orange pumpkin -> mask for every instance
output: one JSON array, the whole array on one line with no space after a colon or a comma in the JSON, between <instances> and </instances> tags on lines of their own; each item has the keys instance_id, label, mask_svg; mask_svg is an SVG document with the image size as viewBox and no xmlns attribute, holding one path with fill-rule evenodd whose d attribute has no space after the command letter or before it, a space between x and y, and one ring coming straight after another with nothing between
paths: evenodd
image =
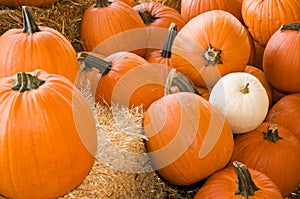
<instances>
[{"instance_id":1,"label":"orange pumpkin","mask_svg":"<svg viewBox=\"0 0 300 199\"><path fill-rule=\"evenodd\" d=\"M290 94L286 95L279 100L279 101L275 103L269 111L267 115L266 120L268 122L277 123L283 126L288 129L300 140L300 125L299 121L300 115L300 93L296 93L294 94Z\"/></svg>"},{"instance_id":2,"label":"orange pumpkin","mask_svg":"<svg viewBox=\"0 0 300 199\"><path fill-rule=\"evenodd\" d=\"M0 4L2 4L8 6L14 7L21 6L33 6L40 7L44 5L50 4L58 2L58 0L0 0Z\"/></svg>"},{"instance_id":3,"label":"orange pumpkin","mask_svg":"<svg viewBox=\"0 0 300 199\"><path fill-rule=\"evenodd\" d=\"M232 14L242 22L243 21L241 13L241 3L237 1L240 1L238 0L181 0L181 14L182 16L187 22L198 15L208 11L215 10L223 10L228 12Z\"/></svg>"},{"instance_id":4,"label":"orange pumpkin","mask_svg":"<svg viewBox=\"0 0 300 199\"><path fill-rule=\"evenodd\" d=\"M131 51L143 56L145 53L147 44L145 39L147 31L143 28L146 27L140 16L127 4L121 1L116 1L110 2L107 0L96 0L96 2L84 11L80 27L80 35L85 51L95 51L106 56L121 51Z\"/></svg>"},{"instance_id":5,"label":"orange pumpkin","mask_svg":"<svg viewBox=\"0 0 300 199\"><path fill-rule=\"evenodd\" d=\"M79 90L77 90L71 82L62 76L54 74L49 74L41 70L36 70L30 73L21 72L16 75L0 79L0 106L1 110L0 115L0 195L10 198L38 199L43 198L56 198L66 194L80 184L88 174L94 162L94 157L97 146L97 141L96 126L91 108Z\"/></svg>"},{"instance_id":6,"label":"orange pumpkin","mask_svg":"<svg viewBox=\"0 0 300 199\"><path fill-rule=\"evenodd\" d=\"M252 168L247 168L245 164L235 161L232 166L226 168L222 170L217 172L208 178L208 179L205 183L200 189L195 196L194 199L222 199L226 198L235 199L242 199L246 198L257 199L267 198L278 199L283 199L283 198L278 188L274 182L270 178L264 174L256 170L250 169Z\"/></svg>"},{"instance_id":7,"label":"orange pumpkin","mask_svg":"<svg viewBox=\"0 0 300 199\"><path fill-rule=\"evenodd\" d=\"M250 57L250 49L251 49L248 35L244 27L234 16L227 12L220 10L213 10L201 14L189 21L180 31L174 40L172 48L172 59L175 69L182 73L192 80L196 85L206 87L211 89L216 82L223 76L231 72L239 72L243 71Z\"/></svg>"},{"instance_id":8,"label":"orange pumpkin","mask_svg":"<svg viewBox=\"0 0 300 199\"><path fill-rule=\"evenodd\" d=\"M78 65L76 57L76 53L70 42L59 32L49 27L38 27L34 19L31 7L23 6L22 10L24 26L23 30L21 29L11 29L4 33L0 38L0 77L10 76L22 71L32 71L36 69L42 69L49 73L53 73L65 76L74 83L78 72Z\"/></svg>"},{"instance_id":9,"label":"orange pumpkin","mask_svg":"<svg viewBox=\"0 0 300 199\"><path fill-rule=\"evenodd\" d=\"M290 24L284 25L273 34L265 48L263 56L263 69L265 73L266 78L271 85L278 90L282 92L289 93L293 93L300 92L300 55L300 36L300 23L294 23ZM299 13L300 8L300 6L298 10Z\"/></svg>"},{"instance_id":10,"label":"orange pumpkin","mask_svg":"<svg viewBox=\"0 0 300 199\"><path fill-rule=\"evenodd\" d=\"M290 193L295 190L300 181L300 175L299 171L300 165L300 142L293 133L279 124L264 122L256 129L247 133L235 137L234 150L231 161L237 161L245 163L250 168L260 171L269 177L278 187L283 196L285 197Z\"/></svg>"},{"instance_id":11,"label":"orange pumpkin","mask_svg":"<svg viewBox=\"0 0 300 199\"><path fill-rule=\"evenodd\" d=\"M269 40L272 35L279 29L281 25L296 22L300 22L300 4L298 0L243 0L242 7L242 16L246 26L247 26L249 31L253 37L255 41L257 41L260 46L265 47Z\"/></svg>"},{"instance_id":12,"label":"orange pumpkin","mask_svg":"<svg viewBox=\"0 0 300 199\"><path fill-rule=\"evenodd\" d=\"M269 106L270 108L273 104L273 90L271 86L267 80L266 80L264 71L256 67L249 65L248 64L245 68L245 72L249 73L250 74L255 76L261 83L265 89L267 93L269 101Z\"/></svg>"},{"instance_id":13,"label":"orange pumpkin","mask_svg":"<svg viewBox=\"0 0 300 199\"><path fill-rule=\"evenodd\" d=\"M231 156L233 148L233 135L230 127L221 113L210 105L208 101L196 94L189 92L179 92L167 95L152 103L145 113L143 122L144 132L148 139L146 142L146 148L154 167L162 177L172 184L181 185L188 185L200 181L218 170L226 166Z\"/></svg>"},{"instance_id":14,"label":"orange pumpkin","mask_svg":"<svg viewBox=\"0 0 300 199\"><path fill-rule=\"evenodd\" d=\"M121 1L127 4L132 7L136 6L137 4L138 3L134 0L110 0L110 2Z\"/></svg>"}]
</instances>

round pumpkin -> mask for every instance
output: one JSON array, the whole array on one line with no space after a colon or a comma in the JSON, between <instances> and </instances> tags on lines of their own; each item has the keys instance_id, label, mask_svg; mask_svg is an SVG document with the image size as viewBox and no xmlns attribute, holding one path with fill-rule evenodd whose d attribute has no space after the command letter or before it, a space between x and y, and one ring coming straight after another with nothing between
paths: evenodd
<instances>
[{"instance_id":1,"label":"round pumpkin","mask_svg":"<svg viewBox=\"0 0 300 199\"><path fill-rule=\"evenodd\" d=\"M300 125L299 121L300 115L300 93L296 93L294 94L290 94L286 95L283 97L277 102L272 106L268 113L265 121L279 124L290 130L300 141Z\"/></svg>"},{"instance_id":2,"label":"round pumpkin","mask_svg":"<svg viewBox=\"0 0 300 199\"><path fill-rule=\"evenodd\" d=\"M283 198L277 186L269 177L262 173L256 170L249 168L244 164L240 162L235 161L232 166L228 167L217 172L210 176L205 183L199 190L195 195L194 199L225 199L223 198L238 199L250 198L253 199L266 199L270 198L275 199L283 199Z\"/></svg>"},{"instance_id":3,"label":"round pumpkin","mask_svg":"<svg viewBox=\"0 0 300 199\"><path fill-rule=\"evenodd\" d=\"M58 2L58 0L0 0L0 4L1 4L12 7L23 6L32 6L41 7L41 6L50 4Z\"/></svg>"},{"instance_id":4,"label":"round pumpkin","mask_svg":"<svg viewBox=\"0 0 300 199\"><path fill-rule=\"evenodd\" d=\"M155 168L162 177L172 184L181 185L188 185L199 181L203 179L226 166L231 156L233 147L233 135L230 127L223 116L219 111L209 104L209 102L200 96L190 92L177 92L177 93L166 95L151 104L145 113L143 121L144 132L148 139L145 143L148 154Z\"/></svg>"},{"instance_id":5,"label":"round pumpkin","mask_svg":"<svg viewBox=\"0 0 300 199\"><path fill-rule=\"evenodd\" d=\"M269 106L269 102L267 93L265 89L259 80L255 76L245 72L237 72L228 74L222 77L213 88L210 94L209 102L220 110L225 116L229 123L231 127L233 132L237 134L245 133L249 131L253 130L259 126L264 120L267 114Z\"/></svg>"},{"instance_id":6,"label":"round pumpkin","mask_svg":"<svg viewBox=\"0 0 300 199\"><path fill-rule=\"evenodd\" d=\"M60 75L47 73L41 70L36 70L29 73L21 72L9 77L0 78L0 106L1 110L0 115L0 194L8 198L28 198L32 199L49 198L56 198L66 194L79 185L85 178L88 174L94 162L94 157L97 147L97 140L96 127L92 111L90 106L79 90L75 88L72 82Z\"/></svg>"},{"instance_id":7,"label":"round pumpkin","mask_svg":"<svg viewBox=\"0 0 300 199\"><path fill-rule=\"evenodd\" d=\"M278 90L285 93L295 93L300 92L300 80L299 76L300 72L300 55L300 36L300 23L294 23L290 24L284 25L273 34L265 48L263 56L263 69L265 73L265 77L272 86ZM300 6L298 10L300 10Z\"/></svg>"},{"instance_id":8,"label":"round pumpkin","mask_svg":"<svg viewBox=\"0 0 300 199\"><path fill-rule=\"evenodd\" d=\"M85 10L82 17L80 28L80 37L83 42L84 51L95 51L106 56L121 51L130 51L136 53L141 56L145 55L147 43L145 39L147 34L146 30L144 28L146 26L140 16L127 4L121 1L115 1L111 2L107 0L96 0L96 2Z\"/></svg>"},{"instance_id":9,"label":"round pumpkin","mask_svg":"<svg viewBox=\"0 0 300 199\"><path fill-rule=\"evenodd\" d=\"M47 72L62 75L68 78L70 81L75 82L78 71L78 65L76 56L76 52L70 42L59 32L51 28L43 26L37 26L31 7L23 6L22 10L24 26L23 29L11 29L5 32L0 38L0 77L10 76L22 71L32 71L36 69L41 69Z\"/></svg>"},{"instance_id":10,"label":"round pumpkin","mask_svg":"<svg viewBox=\"0 0 300 199\"><path fill-rule=\"evenodd\" d=\"M249 60L251 48L248 35L244 27L234 16L227 12L220 10L213 10L201 14L189 21L180 31L173 41L172 50L172 61L176 70L182 73L192 80L197 86L202 86L211 89L216 82L223 76L231 72L236 72L243 71Z\"/></svg>"},{"instance_id":11,"label":"round pumpkin","mask_svg":"<svg viewBox=\"0 0 300 199\"><path fill-rule=\"evenodd\" d=\"M296 22L300 22L300 4L298 0L243 0L242 7L242 16L246 26L247 26L249 31L253 37L255 41L257 41L260 46L265 47L269 40L272 35L279 29L281 25Z\"/></svg>"},{"instance_id":12,"label":"round pumpkin","mask_svg":"<svg viewBox=\"0 0 300 199\"><path fill-rule=\"evenodd\" d=\"M256 129L245 134L239 135L235 138L234 149L231 161L237 161L245 163L250 168L260 171L269 177L278 187L284 198L290 193L295 190L300 181L300 175L299 171L300 165L300 142L291 131L278 124L266 122L264 122Z\"/></svg>"}]
</instances>

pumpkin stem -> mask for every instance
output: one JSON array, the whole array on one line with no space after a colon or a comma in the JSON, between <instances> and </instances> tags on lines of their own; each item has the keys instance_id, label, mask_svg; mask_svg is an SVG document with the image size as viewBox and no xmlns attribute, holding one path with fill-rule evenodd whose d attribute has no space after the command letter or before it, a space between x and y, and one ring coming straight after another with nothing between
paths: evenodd
<instances>
[{"instance_id":1,"label":"pumpkin stem","mask_svg":"<svg viewBox=\"0 0 300 199\"><path fill-rule=\"evenodd\" d=\"M22 10L23 24L23 31L21 32L25 33L32 34L36 32L39 32L40 30L34 18L33 12L31 7L26 6L22 6Z\"/></svg>"},{"instance_id":2,"label":"pumpkin stem","mask_svg":"<svg viewBox=\"0 0 300 199\"><path fill-rule=\"evenodd\" d=\"M221 59L220 55L222 51L223 50L216 50L210 45L212 44L208 44L208 49L206 50L207 51L201 52L201 56L203 56L204 57L206 61L205 66L209 66L210 65L215 66L217 64L221 64L223 63Z\"/></svg>"},{"instance_id":3,"label":"pumpkin stem","mask_svg":"<svg viewBox=\"0 0 300 199\"><path fill-rule=\"evenodd\" d=\"M84 63L85 67L83 70L89 71L93 67L99 70L100 74L104 75L108 73L111 69L112 65L112 62L109 62L99 58L93 55L88 54L83 52L84 53L81 53L79 58L77 59L82 59Z\"/></svg>"},{"instance_id":4,"label":"pumpkin stem","mask_svg":"<svg viewBox=\"0 0 300 199\"><path fill-rule=\"evenodd\" d=\"M168 30L165 42L164 41L164 45L161 53L161 57L166 58L170 58L171 56L171 50L173 42L178 32L177 25L175 23L171 23L171 24Z\"/></svg>"},{"instance_id":5,"label":"pumpkin stem","mask_svg":"<svg viewBox=\"0 0 300 199\"><path fill-rule=\"evenodd\" d=\"M17 90L21 92L23 92L29 90L37 89L38 87L44 83L45 83L45 80L42 80L35 76L28 73L23 72L19 72L18 74L17 72L17 79L18 80L14 81L14 84L12 88L13 90Z\"/></svg>"},{"instance_id":6,"label":"pumpkin stem","mask_svg":"<svg viewBox=\"0 0 300 199\"><path fill-rule=\"evenodd\" d=\"M248 199L249 196L254 196L255 191L261 190L255 185L255 184L252 179L251 175L248 169L245 164L243 164L237 161L234 161L233 163L234 169L237 175L238 179L238 190L234 193L237 195L241 195L245 198L243 199Z\"/></svg>"},{"instance_id":7,"label":"pumpkin stem","mask_svg":"<svg viewBox=\"0 0 300 199\"><path fill-rule=\"evenodd\" d=\"M300 23L292 23L290 24L286 24L281 26L280 29L281 32L287 30L292 30L300 32Z\"/></svg>"},{"instance_id":8,"label":"pumpkin stem","mask_svg":"<svg viewBox=\"0 0 300 199\"><path fill-rule=\"evenodd\" d=\"M95 6L93 7L98 8L103 8L108 6L112 3L107 0L96 0Z\"/></svg>"},{"instance_id":9,"label":"pumpkin stem","mask_svg":"<svg viewBox=\"0 0 300 199\"><path fill-rule=\"evenodd\" d=\"M272 142L275 143L279 140L283 138L279 136L278 132L278 128L276 124L270 124L268 127L268 128L267 132L263 132L264 136L264 139Z\"/></svg>"},{"instance_id":10,"label":"pumpkin stem","mask_svg":"<svg viewBox=\"0 0 300 199\"><path fill-rule=\"evenodd\" d=\"M192 81L185 76L179 72L176 71L176 69L172 68L167 77L164 93L164 95L168 95L172 93L172 87L176 86L179 90L179 92L191 92L201 96L201 95L197 89L196 88Z\"/></svg>"},{"instance_id":11,"label":"pumpkin stem","mask_svg":"<svg viewBox=\"0 0 300 199\"><path fill-rule=\"evenodd\" d=\"M242 93L243 94L249 94L250 92L249 87L249 83L248 83L240 90Z\"/></svg>"},{"instance_id":12,"label":"pumpkin stem","mask_svg":"<svg viewBox=\"0 0 300 199\"><path fill-rule=\"evenodd\" d=\"M142 10L139 10L138 14L140 15L144 23L144 24L149 25L155 21L155 20L159 18L160 17L156 17L152 15L149 11L145 9L140 9Z\"/></svg>"}]
</instances>

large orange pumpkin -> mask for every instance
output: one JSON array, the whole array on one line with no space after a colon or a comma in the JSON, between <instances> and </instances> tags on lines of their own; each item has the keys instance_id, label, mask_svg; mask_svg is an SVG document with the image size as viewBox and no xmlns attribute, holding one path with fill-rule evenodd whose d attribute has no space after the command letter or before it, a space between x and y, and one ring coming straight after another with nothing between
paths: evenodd
<instances>
[{"instance_id":1,"label":"large orange pumpkin","mask_svg":"<svg viewBox=\"0 0 300 199\"><path fill-rule=\"evenodd\" d=\"M0 126L0 195L10 198L38 199L45 198L56 198L69 192L81 183L88 174L94 162L94 157L97 145L97 141L96 126L91 108L79 90L67 79L62 76L54 74L49 74L44 71L36 70L30 73L21 72L16 75L0 79Z\"/></svg>"},{"instance_id":2,"label":"large orange pumpkin","mask_svg":"<svg viewBox=\"0 0 300 199\"><path fill-rule=\"evenodd\" d=\"M36 69L42 69L49 73L53 73L65 76L74 83L78 72L78 65L75 50L69 41L59 32L49 27L38 27L34 19L31 7L23 6L22 9L24 25L24 29L11 29L4 33L0 38L0 77L10 76L22 71L32 71Z\"/></svg>"},{"instance_id":3,"label":"large orange pumpkin","mask_svg":"<svg viewBox=\"0 0 300 199\"><path fill-rule=\"evenodd\" d=\"M193 81L196 85L210 88L223 76L231 72L243 71L248 62L250 55L250 49L251 49L248 35L244 27L234 16L227 12L220 10L213 10L201 14L189 21L180 31L174 40L172 48L172 60L175 68Z\"/></svg>"},{"instance_id":4,"label":"large orange pumpkin","mask_svg":"<svg viewBox=\"0 0 300 199\"><path fill-rule=\"evenodd\" d=\"M142 28L146 27L146 26L140 16L130 6L125 3L121 1L115 1L111 2L107 0L96 0L95 4L92 5L84 11L80 27L80 36L83 43L84 49L87 51L95 51L106 56L119 51L133 51L138 54L142 56L144 55L146 51L145 47L147 46L146 35L146 30Z\"/></svg>"},{"instance_id":5,"label":"large orange pumpkin","mask_svg":"<svg viewBox=\"0 0 300 199\"><path fill-rule=\"evenodd\" d=\"M233 135L230 127L222 114L216 109L211 106L208 101L196 94L189 92L180 92L172 94L166 95L150 105L145 114L143 122L145 135L149 138L146 142L146 148L148 152L155 169L157 169L160 175L172 184L181 185L188 185L200 181L218 170L226 166L231 156L233 148Z\"/></svg>"},{"instance_id":6,"label":"large orange pumpkin","mask_svg":"<svg viewBox=\"0 0 300 199\"><path fill-rule=\"evenodd\" d=\"M273 34L265 48L263 56L263 69L265 73L265 76L269 83L276 89L282 92L287 93L293 93L300 92L300 42L300 23L295 23L291 24L284 25ZM298 11L300 14L300 6Z\"/></svg>"},{"instance_id":7,"label":"large orange pumpkin","mask_svg":"<svg viewBox=\"0 0 300 199\"><path fill-rule=\"evenodd\" d=\"M0 0L0 4L2 4L8 6L14 7L19 6L33 6L40 7L40 6L49 4L58 2L58 0Z\"/></svg>"},{"instance_id":8,"label":"large orange pumpkin","mask_svg":"<svg viewBox=\"0 0 300 199\"><path fill-rule=\"evenodd\" d=\"M263 47L265 47L269 40L272 35L279 29L281 25L296 22L300 22L300 4L299 0L243 0L242 7L242 16L245 23L254 39L257 43Z\"/></svg>"},{"instance_id":9,"label":"large orange pumpkin","mask_svg":"<svg viewBox=\"0 0 300 199\"><path fill-rule=\"evenodd\" d=\"M274 123L277 123L287 128L288 129L300 140L300 121L299 123L300 115L300 93L296 93L294 94L289 94L284 96L277 102L272 106L267 115L266 120L266 121Z\"/></svg>"},{"instance_id":10,"label":"large orange pumpkin","mask_svg":"<svg viewBox=\"0 0 300 199\"><path fill-rule=\"evenodd\" d=\"M208 178L208 179L205 183L200 189L195 196L194 199L222 199L226 198L235 199L243 199L247 198L256 199L266 199L270 198L275 199L283 199L283 198L278 188L274 182L270 178L264 174L256 170L250 169L252 168L247 168L245 164L235 161L232 166L228 167L217 172Z\"/></svg>"},{"instance_id":11,"label":"large orange pumpkin","mask_svg":"<svg viewBox=\"0 0 300 199\"><path fill-rule=\"evenodd\" d=\"M283 196L285 197L290 193L295 190L300 181L300 175L299 171L300 165L300 142L293 133L279 124L264 122L259 127L254 130L236 137L234 144L234 150L231 161L237 161L245 163L250 168L260 171L269 177L278 187Z\"/></svg>"}]
</instances>

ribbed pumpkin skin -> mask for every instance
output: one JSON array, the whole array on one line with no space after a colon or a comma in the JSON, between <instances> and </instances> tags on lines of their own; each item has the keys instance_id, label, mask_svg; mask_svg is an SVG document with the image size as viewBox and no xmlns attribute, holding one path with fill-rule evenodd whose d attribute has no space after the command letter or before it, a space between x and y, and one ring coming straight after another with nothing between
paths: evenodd
<instances>
[{"instance_id":1,"label":"ribbed pumpkin skin","mask_svg":"<svg viewBox=\"0 0 300 199\"><path fill-rule=\"evenodd\" d=\"M266 119L267 122L277 123L283 126L288 129L300 140L300 124L299 120L300 116L300 93L297 93L293 94L289 94L281 98L279 101L275 103L268 113Z\"/></svg>"},{"instance_id":2,"label":"ribbed pumpkin skin","mask_svg":"<svg viewBox=\"0 0 300 199\"><path fill-rule=\"evenodd\" d=\"M132 35L126 37L121 41L120 40L111 38L111 37L123 32L131 30L146 27L143 21L141 18L130 6L123 2L119 1L111 2L108 6L98 8L93 5L86 9L83 14L80 29L80 36L83 43L84 49L87 51L98 50L94 49L104 41L110 38L111 44L110 48L114 47L114 45L118 46L122 42L129 49L119 49L116 51L125 51L138 50L136 49L130 49L130 47L138 44L133 44L135 38L131 38ZM142 56L145 52L145 50L142 50L137 53ZM106 54L102 52L99 53L103 54L107 56L116 52L110 52ZM98 49L101 51L102 49Z\"/></svg>"},{"instance_id":3,"label":"ribbed pumpkin skin","mask_svg":"<svg viewBox=\"0 0 300 199\"><path fill-rule=\"evenodd\" d=\"M223 76L231 72L239 72L244 71L246 65L247 65L250 55L251 48L248 35L244 27L234 16L227 12L219 10L213 10L201 14L189 21L181 30L175 38L172 47L172 59L174 67L179 71L191 79L196 85L210 88ZM206 62L201 53L207 50L209 43L216 50L221 50L220 57L223 63L216 63L215 66L211 65L205 66Z\"/></svg>"},{"instance_id":4,"label":"ribbed pumpkin skin","mask_svg":"<svg viewBox=\"0 0 300 199\"><path fill-rule=\"evenodd\" d=\"M195 196L194 199L230 199L244 199L245 197L241 195L235 193L238 189L237 179L238 179L233 167L228 167L212 175L200 189ZM249 196L248 199L281 199L283 198L277 186L264 174L256 170L249 168L248 169L251 175L253 181L260 190L254 192L254 196Z\"/></svg>"},{"instance_id":5,"label":"ribbed pumpkin skin","mask_svg":"<svg viewBox=\"0 0 300 199\"><path fill-rule=\"evenodd\" d=\"M188 185L199 181L210 175L214 172L225 167L232 154L233 146L233 137L232 132L228 124L222 115L217 110L213 109L207 100L195 94L187 92L178 92L178 93L167 95L153 103L146 112L143 123L145 134L149 139L146 143L146 148L155 168L157 169L161 176L171 183L178 185ZM200 150L202 146L208 150L206 154L200 156ZM210 140L206 140L204 145L204 138L208 133L208 127L214 128L209 130ZM211 144L213 146L211 151L206 147Z\"/></svg>"},{"instance_id":6,"label":"ribbed pumpkin skin","mask_svg":"<svg viewBox=\"0 0 300 199\"><path fill-rule=\"evenodd\" d=\"M186 22L185 21L179 13L174 9L170 7L157 2L144 2L133 7L133 9L137 12L141 11L146 10L155 18L153 22L148 25L151 27L169 28L169 27L171 23L175 23L177 26L178 30L179 30L184 26Z\"/></svg>"},{"instance_id":7,"label":"ribbed pumpkin skin","mask_svg":"<svg viewBox=\"0 0 300 199\"><path fill-rule=\"evenodd\" d=\"M40 7L40 6L49 4L58 2L58 0L0 0L0 4L4 4L3 5L15 7L16 6L24 6L22 5L31 6L35 6Z\"/></svg>"},{"instance_id":8,"label":"ribbed pumpkin skin","mask_svg":"<svg viewBox=\"0 0 300 199\"><path fill-rule=\"evenodd\" d=\"M1 55L0 64L0 77L10 76L22 71L29 72L38 69L42 69L49 73L58 74L66 77L74 83L78 72L78 65L75 50L69 41L59 32L49 27L39 27L41 31L33 34L23 33L21 29L11 29L4 33L0 38L0 57Z\"/></svg>"},{"instance_id":9,"label":"ribbed pumpkin skin","mask_svg":"<svg viewBox=\"0 0 300 199\"><path fill-rule=\"evenodd\" d=\"M279 29L281 25L285 24L290 23L300 22L300 4L299 0L243 0L242 9L242 14L244 21L255 41L257 41L262 47L266 47L265 46L272 35L274 33Z\"/></svg>"},{"instance_id":10,"label":"ribbed pumpkin skin","mask_svg":"<svg viewBox=\"0 0 300 199\"><path fill-rule=\"evenodd\" d=\"M242 17L240 8L241 4L236 0L181 0L181 14L185 21L187 21L187 22L198 15L207 11L216 10L223 10L228 12L232 14L242 22Z\"/></svg>"},{"instance_id":11,"label":"ribbed pumpkin skin","mask_svg":"<svg viewBox=\"0 0 300 199\"><path fill-rule=\"evenodd\" d=\"M300 32L296 30L285 30L283 31L277 30L271 37L268 43L265 48L263 56L263 69L265 73L266 78L271 85L276 89L282 92L287 93L300 93L300 55L300 38ZM299 6L298 12L300 13L300 3L298 0Z\"/></svg>"},{"instance_id":12,"label":"ribbed pumpkin skin","mask_svg":"<svg viewBox=\"0 0 300 199\"><path fill-rule=\"evenodd\" d=\"M231 162L236 161L242 162L247 165L247 167L257 170L263 173L269 177L277 186L281 192L284 197L285 197L294 190L297 186L300 180L300 173L298 172L300 167L300 142L292 132L277 123L278 129L278 135L283 138L274 143L264 139L263 132L267 132L268 126L272 123L264 122L256 129L250 132L240 135L235 138L234 149Z\"/></svg>"},{"instance_id":13,"label":"ribbed pumpkin skin","mask_svg":"<svg viewBox=\"0 0 300 199\"><path fill-rule=\"evenodd\" d=\"M0 194L8 198L41 199L56 198L69 192L81 183L88 174L94 161L94 154L96 150L97 140L95 123L90 106L82 95L79 90L76 90L71 82L61 76L40 71L31 72L37 76L37 77L47 81L37 89L21 92L11 89L12 85L12 80L16 80L15 76L0 79L0 109L1 107L0 118Z\"/></svg>"}]
</instances>

